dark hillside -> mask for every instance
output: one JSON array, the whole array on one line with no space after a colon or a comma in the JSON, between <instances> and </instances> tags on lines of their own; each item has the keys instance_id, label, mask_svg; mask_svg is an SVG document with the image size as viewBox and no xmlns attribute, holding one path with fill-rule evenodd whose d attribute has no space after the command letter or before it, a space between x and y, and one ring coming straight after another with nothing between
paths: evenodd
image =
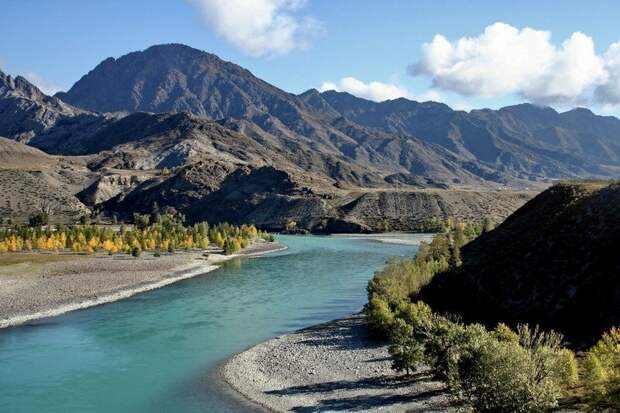
<instances>
[{"instance_id":1,"label":"dark hillside","mask_svg":"<svg viewBox=\"0 0 620 413\"><path fill-rule=\"evenodd\" d=\"M519 209L497 228L465 246L462 251L463 265L456 270L438 275L432 283L422 291L421 298L437 309L464 314L466 318L494 322L499 321L526 322L560 330L575 342L598 338L602 332L620 323L620 262L617 257L620 243L620 183L583 182L558 184L545 191Z\"/></svg>"}]
</instances>

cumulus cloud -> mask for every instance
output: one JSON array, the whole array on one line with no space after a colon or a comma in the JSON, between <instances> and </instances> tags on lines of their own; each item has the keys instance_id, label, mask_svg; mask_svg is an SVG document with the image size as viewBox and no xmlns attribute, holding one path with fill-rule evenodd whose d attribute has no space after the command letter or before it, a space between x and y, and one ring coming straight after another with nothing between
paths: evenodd
<instances>
[{"instance_id":1,"label":"cumulus cloud","mask_svg":"<svg viewBox=\"0 0 620 413\"><path fill-rule=\"evenodd\" d=\"M464 37L452 42L439 33L430 42L423 44L420 60L410 68L413 75L431 76L434 87L455 92L467 96L473 95L490 97L508 94L517 94L535 102L546 103L575 101L581 99L596 86L605 84L609 76L604 59L596 54L593 40L583 33L575 32L559 46L552 44L550 32L528 28L519 29L504 23L496 23L485 28L483 33L475 37ZM605 95L605 91L601 90L599 95ZM620 64L618 72L620 80Z\"/></svg>"},{"instance_id":2,"label":"cumulus cloud","mask_svg":"<svg viewBox=\"0 0 620 413\"><path fill-rule=\"evenodd\" d=\"M595 95L596 99L607 107L620 104L620 42L610 45L604 56L605 60L605 68L608 74L608 78L606 82L598 86L595 91Z\"/></svg>"},{"instance_id":3,"label":"cumulus cloud","mask_svg":"<svg viewBox=\"0 0 620 413\"><path fill-rule=\"evenodd\" d=\"M311 38L322 30L322 24L311 16L297 16L296 13L305 6L306 0L188 0L201 11L209 27L230 42L247 53L257 56L284 54L296 48L306 46Z\"/></svg>"},{"instance_id":4,"label":"cumulus cloud","mask_svg":"<svg viewBox=\"0 0 620 413\"><path fill-rule=\"evenodd\" d=\"M29 81L40 89L44 93L50 96L62 90L63 89L59 86L42 78L42 77L37 74L33 72L26 72L23 76Z\"/></svg>"},{"instance_id":5,"label":"cumulus cloud","mask_svg":"<svg viewBox=\"0 0 620 413\"><path fill-rule=\"evenodd\" d=\"M329 90L343 91L359 97L379 102L402 97L410 98L411 94L406 88L395 84L374 81L366 83L353 77L345 77L336 82L324 82L319 89L321 92Z\"/></svg>"}]
</instances>

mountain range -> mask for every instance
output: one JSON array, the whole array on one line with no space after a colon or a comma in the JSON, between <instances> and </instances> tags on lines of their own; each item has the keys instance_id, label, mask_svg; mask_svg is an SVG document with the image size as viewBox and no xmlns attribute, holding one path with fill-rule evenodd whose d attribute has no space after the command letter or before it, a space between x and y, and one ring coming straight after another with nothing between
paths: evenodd
<instances>
[{"instance_id":1,"label":"mountain range","mask_svg":"<svg viewBox=\"0 0 620 413\"><path fill-rule=\"evenodd\" d=\"M538 190L556 179L584 177L610 178L620 175L620 119L595 115L585 108L559 113L552 109L526 104L494 110L455 111L441 103L399 99L376 103L341 92L310 90L299 95L288 93L254 76L244 68L188 46L168 43L103 61L66 91L48 97L22 77L13 78L0 72L0 135L39 149L51 155L74 159L89 171L83 188L74 195L84 205L120 214L172 207L193 217L237 221L249 220L274 230L294 221L302 228L314 230L340 230L416 229L433 215L468 218L483 213L501 220L533 195L529 190Z\"/></svg>"}]
</instances>

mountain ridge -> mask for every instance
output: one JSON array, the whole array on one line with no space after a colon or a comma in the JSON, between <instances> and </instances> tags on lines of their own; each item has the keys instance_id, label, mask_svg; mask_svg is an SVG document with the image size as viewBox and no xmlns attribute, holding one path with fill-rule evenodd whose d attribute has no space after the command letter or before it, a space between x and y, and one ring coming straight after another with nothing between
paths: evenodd
<instances>
[{"instance_id":1,"label":"mountain ridge","mask_svg":"<svg viewBox=\"0 0 620 413\"><path fill-rule=\"evenodd\" d=\"M233 119L249 121L266 133L280 138L288 137L312 143L317 151L337 153L341 159L364 167L379 170L383 175L408 171L415 175L420 173L411 169L409 142L416 142L414 150L423 153L419 146L421 142L433 145L439 157L452 159L452 179L441 178L445 183L458 184L526 186L528 182L547 182L552 179L588 177L612 177L620 165L620 120L598 116L580 109L559 113L554 110L529 104L515 105L496 110L455 111L445 104L436 102L418 102L402 98L380 102L369 101L343 92L310 90L296 96L260 80L249 71L206 52L178 44L154 45L142 52L133 52L116 59L106 59L69 89L57 96L76 106L99 111L160 111L173 112L188 111L198 116L219 120ZM384 151L386 138L399 154ZM436 161L428 159L428 163L438 165Z\"/></svg>"}]
</instances>

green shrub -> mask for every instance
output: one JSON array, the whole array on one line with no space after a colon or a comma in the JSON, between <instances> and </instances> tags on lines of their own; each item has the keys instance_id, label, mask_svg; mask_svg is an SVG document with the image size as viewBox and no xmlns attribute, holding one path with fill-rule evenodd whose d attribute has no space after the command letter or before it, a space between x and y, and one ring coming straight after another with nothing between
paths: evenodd
<instances>
[{"instance_id":1,"label":"green shrub","mask_svg":"<svg viewBox=\"0 0 620 413\"><path fill-rule=\"evenodd\" d=\"M234 254L240 251L241 250L241 246L239 242L236 238L227 238L224 243L224 247L223 248L225 255L229 255Z\"/></svg>"},{"instance_id":2,"label":"green shrub","mask_svg":"<svg viewBox=\"0 0 620 413\"><path fill-rule=\"evenodd\" d=\"M435 322L435 316L430 307L425 303L421 301L414 303L401 304L397 309L397 317L403 320L412 327L415 335L423 339L427 332L431 330L434 322Z\"/></svg>"},{"instance_id":3,"label":"green shrub","mask_svg":"<svg viewBox=\"0 0 620 413\"><path fill-rule=\"evenodd\" d=\"M590 403L603 411L620 411L620 328L612 328L610 331L606 332L598 342L587 353L584 367L585 371L584 381Z\"/></svg>"},{"instance_id":4,"label":"green shrub","mask_svg":"<svg viewBox=\"0 0 620 413\"><path fill-rule=\"evenodd\" d=\"M131 248L131 255L134 257L140 257L141 253L141 248L136 246Z\"/></svg>"},{"instance_id":5,"label":"green shrub","mask_svg":"<svg viewBox=\"0 0 620 413\"><path fill-rule=\"evenodd\" d=\"M517 343L491 339L486 341L460 362L459 369L459 385L463 396L477 412L512 412L517 413L544 412L557 406L557 401L561 394L561 389L557 383L547 377L538 378L536 364L528 351Z\"/></svg>"},{"instance_id":6,"label":"green shrub","mask_svg":"<svg viewBox=\"0 0 620 413\"><path fill-rule=\"evenodd\" d=\"M394 315L386 301L380 298L374 297L376 298L371 298L365 309L366 319L372 331L382 337L386 337L390 335L391 330L394 319Z\"/></svg>"},{"instance_id":7,"label":"green shrub","mask_svg":"<svg viewBox=\"0 0 620 413\"><path fill-rule=\"evenodd\" d=\"M493 331L493 334L496 339L501 342L519 343L520 341L519 335L511 329L505 323L499 323Z\"/></svg>"},{"instance_id":8,"label":"green shrub","mask_svg":"<svg viewBox=\"0 0 620 413\"><path fill-rule=\"evenodd\" d=\"M388 349L392 359L392 368L400 372L404 371L408 377L411 371L415 371L423 359L423 349L419 342L414 336L412 326L401 319L396 319L392 327L391 344Z\"/></svg>"}]
</instances>

